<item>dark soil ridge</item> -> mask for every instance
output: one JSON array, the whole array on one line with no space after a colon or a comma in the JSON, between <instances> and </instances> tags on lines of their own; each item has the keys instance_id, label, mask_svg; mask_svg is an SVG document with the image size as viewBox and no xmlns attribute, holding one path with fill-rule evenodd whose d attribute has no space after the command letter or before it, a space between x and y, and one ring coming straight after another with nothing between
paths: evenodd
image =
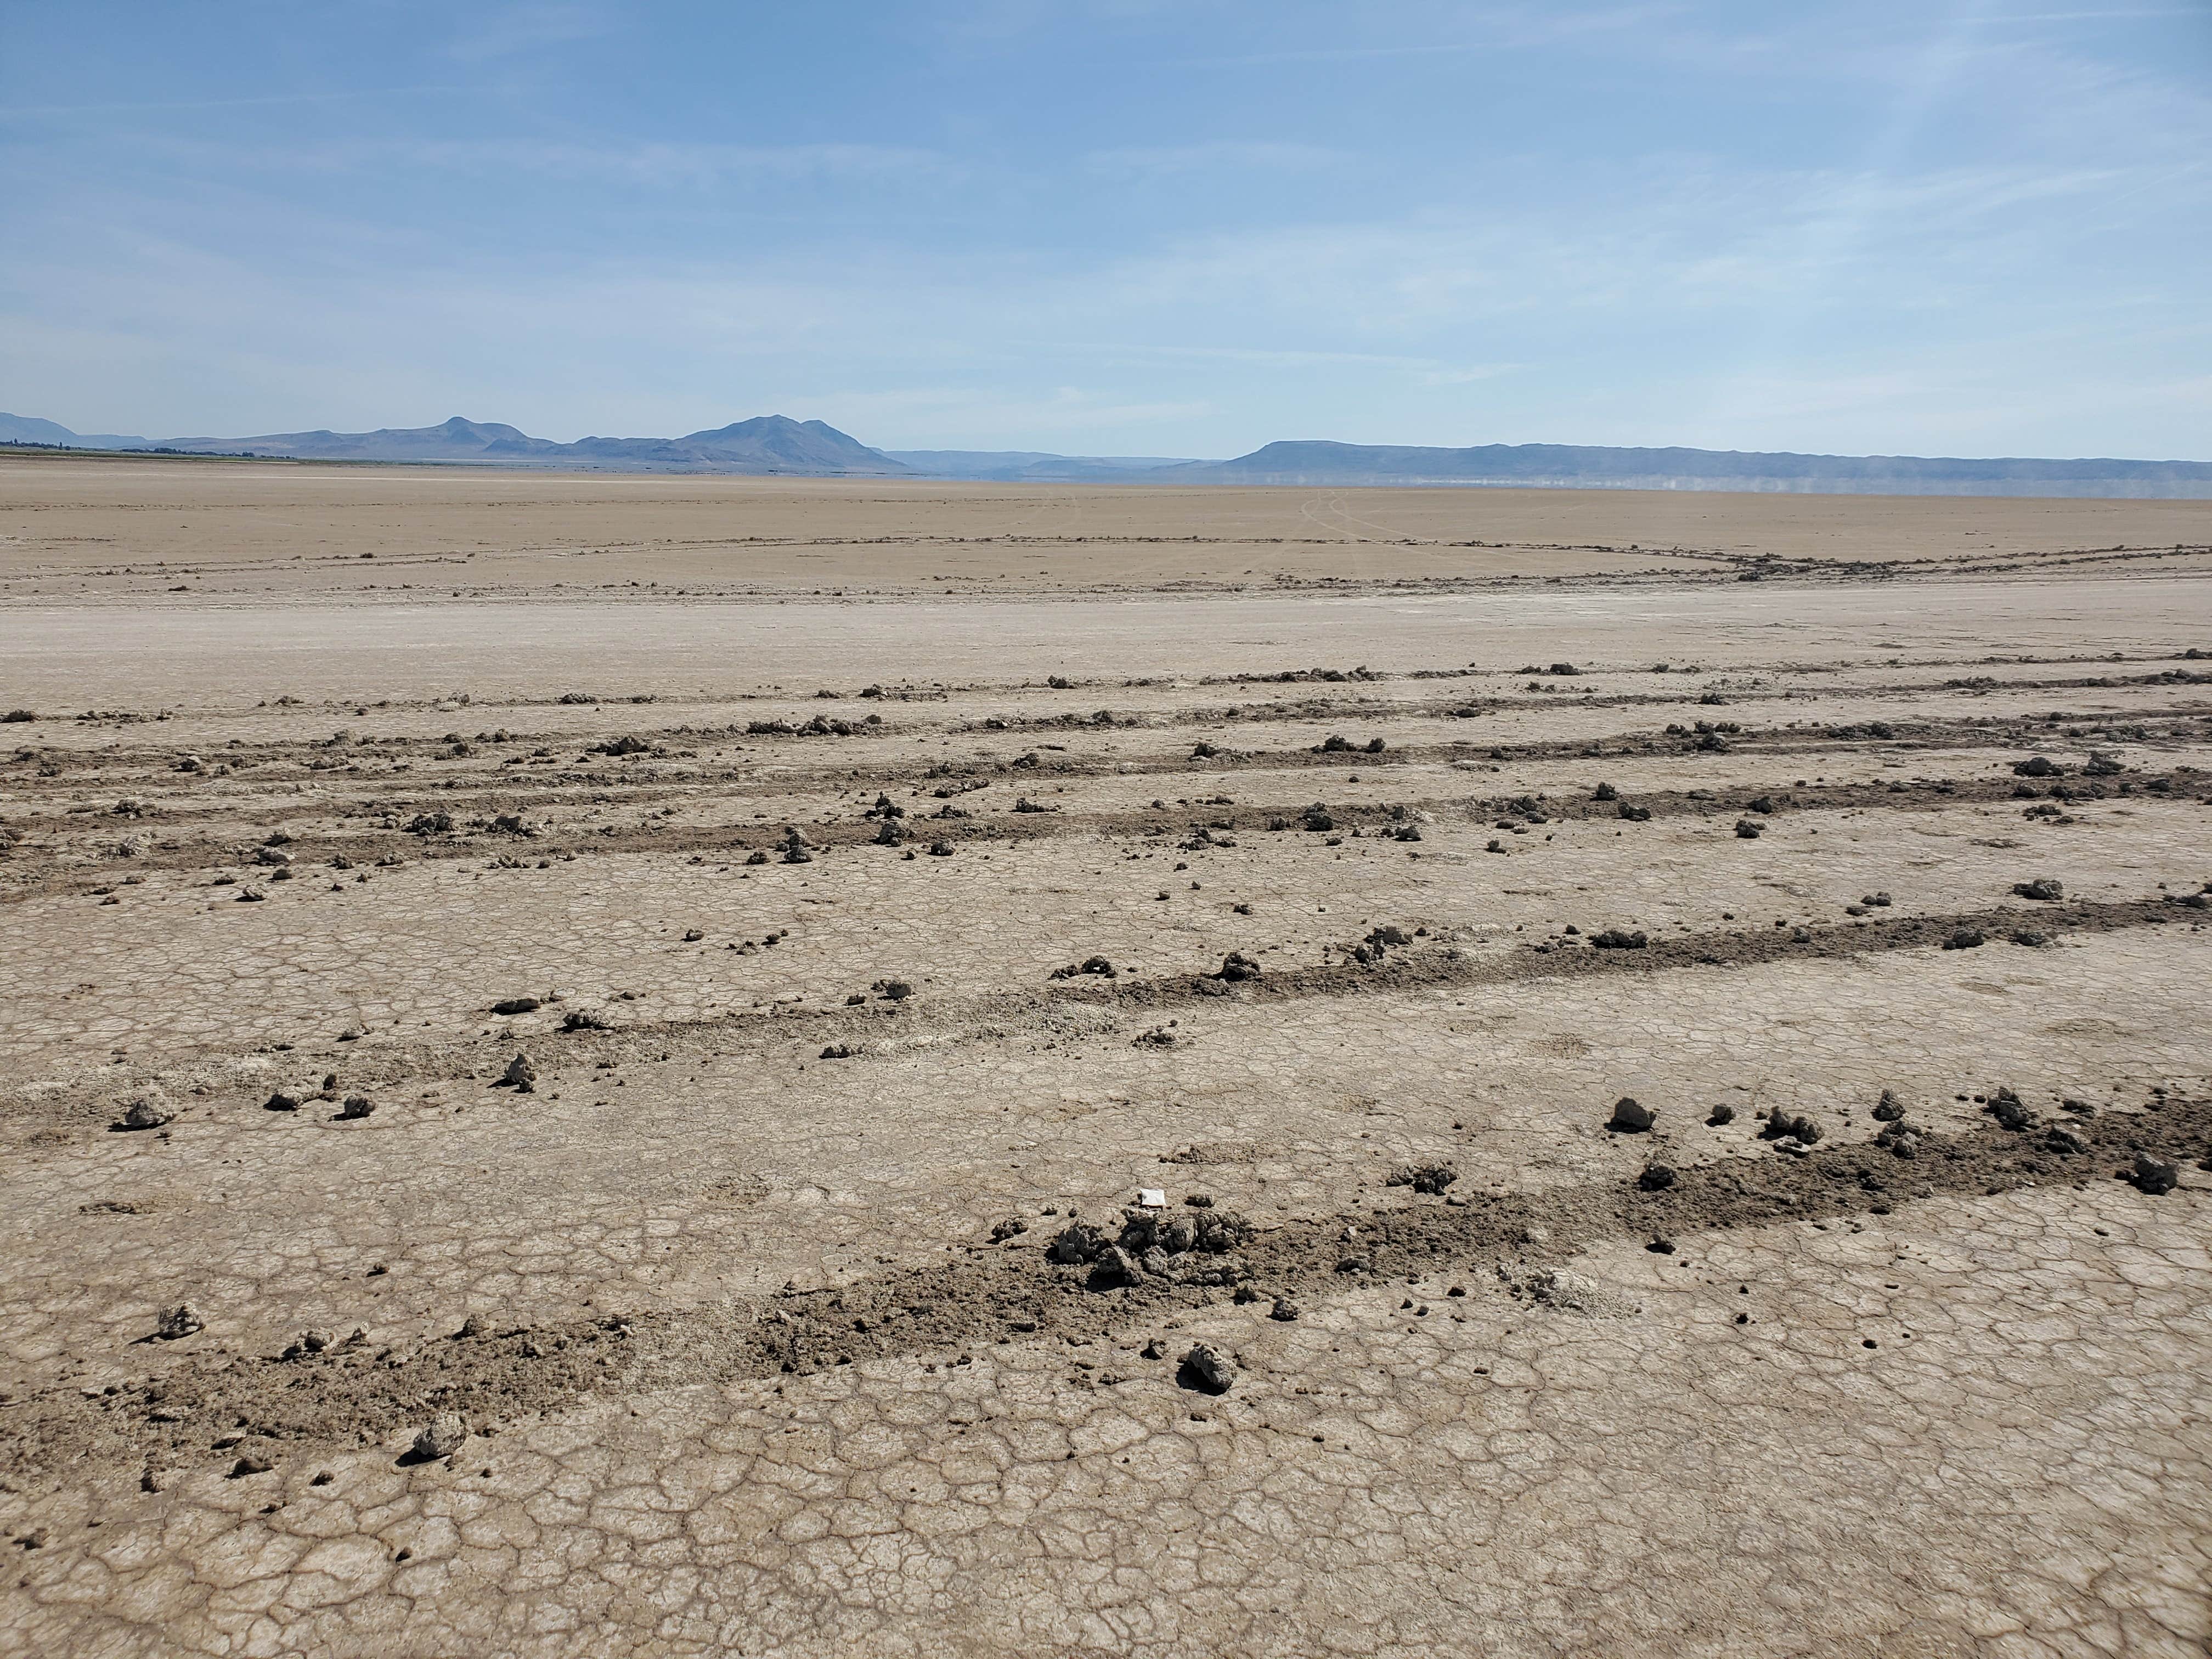
<instances>
[{"instance_id":1,"label":"dark soil ridge","mask_svg":"<svg viewBox=\"0 0 2212 1659\"><path fill-rule=\"evenodd\" d=\"M961 820L933 818L914 807L901 823L908 847L940 840L970 845L1037 842L1079 833L1167 842L1204 830L1244 835L1301 830L1302 814L1320 805L1340 830L1385 831L1417 821L1415 813L1492 823L1508 817L1533 826L1549 822L1620 821L1620 801L1648 810L1654 820L1741 815L1758 799L1771 798L1787 813L1861 810L1927 811L1950 806L2020 799L2194 799L2188 791L2212 788L2212 772L2184 767L2160 773L2133 773L2106 780L2063 780L2028 795L2011 775L1858 784L1790 786L1724 785L1702 791L1622 792L1616 801L1534 792L1486 796L1432 796L1401 801L1334 804L1297 798L1269 804L1241 798L1231 808L1190 805L1113 811L1043 811ZM548 846L581 857L594 852L730 853L772 848L781 843L783 826L755 823L653 830ZM808 845L817 850L870 847L878 832L875 823L861 822L804 825ZM489 843L477 843L461 853L503 850Z\"/></svg>"},{"instance_id":2,"label":"dark soil ridge","mask_svg":"<svg viewBox=\"0 0 2212 1659\"><path fill-rule=\"evenodd\" d=\"M1730 550L1386 536L1353 538L1064 535L999 533L972 536L927 532L842 538L807 537L680 538L657 546L720 549L888 546L930 549L1003 545L1030 550L1089 546L1283 546L1336 551L1353 546L1602 554L1646 561L1643 566L1583 573L1571 579L1579 584L1692 585L1729 580L1802 580L1847 583L2045 571L2100 564L2142 565L2202 556L2209 549L2192 544L2024 550L1992 557L1965 551L1855 561L1816 554L1779 556ZM1401 574L1369 578L1275 572L1263 583L1243 578L1205 577L1053 586L1024 597L1138 592L1241 593L1319 586L1335 591L1467 591L1562 583L1568 579L1538 573ZM672 598L763 596L796 604L821 599L906 599L953 592L968 598L988 578L964 578L939 587L897 586L803 590L702 580L647 590L614 580L561 594L527 590L509 599L562 604L581 592L601 603L665 603ZM478 574L473 580L440 580L402 586L432 598L438 592L502 592L498 580ZM236 567L170 566L163 576L253 575L284 567L256 560ZM386 568L414 569L463 565L452 551L389 555ZM146 570L130 563L92 571L98 575L147 575ZM1692 561L1692 568L1650 568L1650 561ZM15 586L38 580L27 575L9 579Z\"/></svg>"},{"instance_id":3,"label":"dark soil ridge","mask_svg":"<svg viewBox=\"0 0 2212 1659\"><path fill-rule=\"evenodd\" d=\"M1210 708L1183 708L1131 717L1140 722L1159 721L1178 726L1219 726L1231 729L1320 720L1371 721L1593 708L1702 708L1705 690L1688 672L1673 677L1688 687L1680 693L1582 691L1542 670L1517 678L1546 679L1554 689L1548 693L1510 696L1492 694L1411 702L1346 696L1311 698L1301 703L1237 704ZM1869 701L1914 696L1966 696L2087 689L2121 690L2212 684L2212 672L2177 670L2138 677L1936 684L1913 682L1852 686L1828 695ZM963 737L1005 732L1042 735L1083 730L1092 723L1089 717L1067 714L1001 719L996 726L972 722L935 728ZM1726 695L1729 707L1753 708L1794 701L1788 687L1731 688ZM2101 712L2062 718L2107 720L2113 716ZM2158 717L2203 711L2160 708ZM1583 671L1582 678L1602 671Z\"/></svg>"},{"instance_id":4,"label":"dark soil ridge","mask_svg":"<svg viewBox=\"0 0 2212 1659\"><path fill-rule=\"evenodd\" d=\"M1197 832L1267 833L1279 820L1296 832L1308 807L1321 805L1339 830L1387 832L1422 815L1493 822L1508 817L1528 823L1620 820L1622 800L1659 820L1740 815L1769 797L1787 814L1847 811L1918 811L2012 800L2195 799L2192 790L2212 790L2212 772L2184 766L2162 773L2132 772L2108 779L2064 778L2038 788L2006 775L1786 787L1724 785L1701 791L1622 792L1618 801L1528 791L1510 795L1427 797L1395 802L1241 801L1230 809L1190 805L1115 811L1044 811L964 819L934 819L915 807L901 823L907 840L888 857L941 840L960 846L1018 845L1084 834L1162 841ZM518 837L488 832L423 837L389 830L369 836L325 836L292 818L298 873L315 876L340 857L364 868L389 855L429 864L511 854L531 862L653 852L726 857L778 848L796 819L629 830L611 836ZM124 873L234 868L245 884L265 877L239 843L202 843L37 872L33 854L18 853L14 880L0 889L0 903L60 891L88 892ZM876 823L805 823L806 843L817 851L871 848L878 831ZM0 883L11 873L0 856Z\"/></svg>"},{"instance_id":5,"label":"dark soil ridge","mask_svg":"<svg viewBox=\"0 0 2212 1659\"><path fill-rule=\"evenodd\" d=\"M1601 949L1552 938L1478 956L1427 942L1385 950L1380 961L1341 960L1291 969L1263 969L1258 976L1232 982L1209 974L1177 974L1145 981L1084 976L1037 988L944 999L734 1013L699 1019L618 1024L605 1030L514 1030L464 1042L377 1046L325 1042L297 1048L289 1063L295 1074L340 1071L346 1091L374 1092L409 1083L495 1078L518 1048L543 1073L599 1062L619 1066L826 1045L852 1049L830 1064L866 1062L872 1041L897 1046L921 1032L981 1039L1074 1005L1141 1014L1195 1010L1217 1000L1271 1003L1457 988L1486 988L1601 975L1650 975L1699 968L1742 969L1783 960L1840 960L1940 945L1962 931L1982 934L1995 949L2023 927L2052 937L2172 925L2208 926L2212 915L2170 896L2127 900L2076 900L1934 915L1891 915L1798 928L1730 928L1651 939L1643 948ZM260 1096L240 1097L223 1069L240 1050L211 1048L185 1057L161 1073L94 1072L65 1085L24 1091L0 1105L0 1125L88 1134L106 1132L131 1093L190 1087L193 1066L208 1067L208 1095L178 1099L196 1115L260 1113ZM1608 921L1593 914L1593 930Z\"/></svg>"},{"instance_id":6,"label":"dark soil ridge","mask_svg":"<svg viewBox=\"0 0 2212 1659\"><path fill-rule=\"evenodd\" d=\"M1911 665L1921 668L1954 667L2056 666L2191 661L2184 648L2127 653L1993 655L1949 658L1917 657ZM1730 675L1828 673L1863 666L1882 665L1887 660L1864 658L1840 664L1813 663L1794 659L1733 665L1723 671L1686 666L1671 672L1685 673L1724 672ZM1529 678L1523 671L1472 666L1357 671L1371 681L1490 678L1516 679ZM1247 672L1193 677L1188 683L1204 686L1289 684L1323 679L1328 671L1304 669ZM1577 665L1581 672L1595 675L1655 672L1643 665L1595 663ZM1134 680L1102 677L1092 681L1075 681L1073 689L1135 684ZM999 689L994 684L981 684L951 689L968 691ZM1928 690L1916 683L1897 690Z\"/></svg>"},{"instance_id":7,"label":"dark soil ridge","mask_svg":"<svg viewBox=\"0 0 2212 1659\"><path fill-rule=\"evenodd\" d=\"M1972 550L1855 560L1816 554L1782 556L1714 547L1547 542L1411 535L1325 536L1082 533L1006 531L970 534L927 530L866 535L740 535L657 538L649 542L608 544L602 551L769 550L826 547L889 546L929 549L999 546L1032 548L1199 546L1285 547L1339 552L1350 546L1429 548L1433 550L1593 553L1642 558L1700 560L1730 570L1748 567L1784 574L1818 569L1875 573L1961 568L2014 568L2087 559L2186 557L2212 550L2186 543L2020 550L1992 559ZM272 556L228 563L168 562L159 568L160 577L265 574L292 568L295 563ZM687 580L679 587L672 581L642 589L632 582L609 582L574 590L596 596L603 591L647 604L720 588L710 580ZM380 568L424 569L447 568L466 574L465 556L458 548L385 554ZM500 584L480 572L418 585L427 595L434 588L489 589ZM151 576L156 572L135 559L89 570L92 574ZM1161 586L1220 585L1248 589L1266 585L1224 577L1175 581ZM349 569L348 556L315 555L307 562ZM808 597L779 586L752 590ZM934 587L885 590L929 594ZM1270 580L1307 580L1283 573Z\"/></svg>"},{"instance_id":8,"label":"dark soil ridge","mask_svg":"<svg viewBox=\"0 0 2212 1659\"><path fill-rule=\"evenodd\" d=\"M776 754L799 749L841 754L850 743L932 735L1018 738L1201 726L1232 731L1276 725L1337 720L1357 724L1561 710L1705 708L1705 690L1686 672L1682 692L1577 692L1568 687L1547 694L1399 702L1354 696L1312 696L1294 702L1016 717L854 728L849 734L749 732L744 726L626 724L617 729L556 734L520 732L500 741L464 733L477 758L507 760L538 747L576 748L632 735L665 752L647 759L694 765L699 757L678 751L702 743L752 744ZM452 758L446 737L372 738L333 748L324 739L280 738L209 751L210 763L247 762L246 772L229 775L250 784L383 776L313 766L314 760L359 757L373 763L417 763ZM10 782L32 793L62 793L118 773L152 772L141 787L171 783L173 764L188 744L74 750L18 745L65 769L57 779L16 775ZM1875 701L1885 696L1966 696L2063 690L2156 690L2212 684L2212 672L2175 669L2145 676L2021 682L1974 680L1856 687L1836 695ZM2107 724L2125 717L2101 710L2039 711L2034 715L1881 718L1899 737L1925 741L1957 731L1984 732L2035 723ZM1733 688L1721 706L1748 713L1794 701L1786 688ZM1808 722L1745 731L1743 739L1856 731L1874 721ZM1294 764L1310 750L1299 748L1237 751L1238 757L1272 765ZM2212 706L2160 706L2144 718L2176 723L2212 714ZM594 763L582 757L546 763L545 774L583 783L598 776L573 769ZM929 769L876 768L872 775L912 782ZM1633 732L1577 742L1642 740L1649 733ZM1188 757L1162 756L1158 769L1167 769ZM1320 764L1340 764L1346 756L1316 756ZM1104 766L1096 759L1060 764ZM1433 751L1464 745L1428 744ZM717 773L709 781L736 781Z\"/></svg>"},{"instance_id":9,"label":"dark soil ridge","mask_svg":"<svg viewBox=\"0 0 2212 1659\"><path fill-rule=\"evenodd\" d=\"M384 1442L443 1413L459 1413L479 1434L559 1410L593 1391L812 1373L854 1363L932 1355L957 1365L964 1349L1013 1342L1091 1341L1238 1295L1324 1297L1335 1290L1452 1273L1556 1267L1608 1240L1640 1239L1694 1252L1703 1235L1776 1223L1893 1213L1901 1204L2127 1177L2137 1153L2185 1165L2212 1155L2212 1099L2152 1097L2144 1109L2069 1121L2081 1152L2037 1128L1917 1133L1909 1161L1874 1142L1825 1146L1802 1155L1733 1156L1676 1170L1671 1187L1647 1192L1636 1177L1539 1194L1489 1194L1407 1200L1401 1189L1331 1214L1291 1218L1257 1231L1230 1255L1183 1256L1176 1273L1099 1289L1092 1267L1046 1261L1042 1227L999 1247L970 1246L953 1262L900 1267L850 1285L778 1293L750 1310L741 1304L483 1331L398 1346L349 1341L283 1357L215 1352L189 1355L163 1375L88 1396L78 1389L46 1389L0 1405L0 1464L10 1483L250 1458L271 1466L319 1450ZM489 1451L473 1440L453 1459L458 1468ZM1171 1376L1173 1353L1150 1363Z\"/></svg>"},{"instance_id":10,"label":"dark soil ridge","mask_svg":"<svg viewBox=\"0 0 2212 1659\"><path fill-rule=\"evenodd\" d=\"M2207 548L2185 546L2130 549L2027 550L1990 560L1966 554L1853 561L1808 553L1785 556L1689 550L1664 553L1625 549L1571 550L1613 552L1642 557L1702 560L1711 568L1613 568L1566 577L1534 573L1353 577L1277 574L1268 586L1278 592L1317 588L1334 594L1409 595L1524 590L1535 585L1559 588L1570 583L1598 586L1650 588L1691 587L1731 580L1791 581L1830 586L1910 581L1934 583L2008 574L2034 580L2054 571L2082 571L2095 567L2134 567L2110 572L2115 579L2203 557ZM1175 592L1187 588L1203 594L1249 592L1252 585L1194 580L1186 583L1161 582L1140 588L1102 591ZM1398 545L1389 538L1369 538L1364 545ZM1437 543L1428 546L1481 546L1485 544Z\"/></svg>"},{"instance_id":11,"label":"dark soil ridge","mask_svg":"<svg viewBox=\"0 0 2212 1659\"><path fill-rule=\"evenodd\" d=\"M577 706L601 709L656 707L663 710L745 704L827 710L823 704L866 702L872 704L946 702L952 696L1006 695L1026 691L1088 693L1182 684L1202 686L1323 684L1528 678L1522 670L1455 665L1397 670L1302 668L1188 677L1097 674L1056 686L1033 679L884 685L879 701L853 690L823 698L817 689L728 692L702 697L586 692L474 700L447 712L477 720L507 709ZM1919 668L2053 666L2190 661L2185 650L1914 659ZM442 709L448 696L380 698L372 703L344 699L240 705L206 718L260 719L274 710L289 718L350 718L365 707L380 712ZM131 725L156 722L176 714L176 709L111 709L44 714L42 725ZM1723 671L1683 666L1682 674L1801 674L1838 672L1869 663L1820 664L1793 660L1735 665ZM1638 664L1578 665L1581 673L1594 676L1655 672ZM1870 689L1903 693L1945 689L1917 681ZM2164 684L2166 676L2153 675L2118 684ZM2095 681L2052 682L2051 685L2100 684ZM532 743L544 743L544 734L526 735ZM333 558L327 562L349 566L350 559ZM18 735L29 739L35 726Z\"/></svg>"},{"instance_id":12,"label":"dark soil ridge","mask_svg":"<svg viewBox=\"0 0 2212 1659\"><path fill-rule=\"evenodd\" d=\"M330 834L310 828L301 813L268 813L290 825L295 859L372 864L388 854L435 861L509 854L536 859L646 851L715 854L762 850L779 845L796 817L703 825L618 828L616 834L512 836L483 830L422 836L400 830ZM1751 801L1770 795L1802 811L1919 805L2048 796L2060 800L2212 788L2212 774L2185 764L2163 772L2124 772L2104 781L2070 774L2039 788L2003 775L1787 786L1731 786L1633 794L1632 802L1662 817L1747 809ZM191 815L150 802L138 816L46 815L11 821L20 833L52 837L58 845L0 847L0 902L144 870L194 870L244 864L254 853L244 840L148 848L138 855L74 861L66 872L49 867L65 853L188 823L193 816L237 817L235 809ZM1265 829L1270 818L1297 818L1313 801L1251 802L1215 811L1200 803L1118 811L1004 813L984 818L936 818L915 796L901 828L910 841L1025 842L1077 832L1146 836L1179 834L1171 820L1231 830ZM1512 795L1448 796L1328 807L1350 823L1398 823L1412 811L1466 812L1492 820L1540 803L1543 818L1577 820L1620 817L1617 803L1527 790ZM1021 782L1109 775L1106 763L1040 759L1034 767L983 762L921 773L854 769L838 784L889 789L942 781ZM606 781L578 780L569 793L500 791L399 797L378 814L440 811L486 817L577 805L574 789L607 790ZM1369 770L1475 756L1476 744L1441 751L1407 749L1372 754L1249 755L1248 762L1267 772L1351 765ZM628 788L618 804L634 810L658 801L693 800L710 787L719 799L791 796L806 785L699 779ZM1591 743L1481 748L1479 760L1626 760L1672 751L1617 741L1615 749ZM1765 744L1745 733L1717 754L1817 753L1825 759L1874 751L1870 744ZM823 848L864 844L875 839L877 824L859 819L803 825L810 846ZM2080 740L1998 744L2001 733L1983 732L1983 745L2087 752ZM2197 735L2163 733L2126 740L2137 747ZM1880 751L1925 753L1926 745L1902 741Z\"/></svg>"}]
</instances>

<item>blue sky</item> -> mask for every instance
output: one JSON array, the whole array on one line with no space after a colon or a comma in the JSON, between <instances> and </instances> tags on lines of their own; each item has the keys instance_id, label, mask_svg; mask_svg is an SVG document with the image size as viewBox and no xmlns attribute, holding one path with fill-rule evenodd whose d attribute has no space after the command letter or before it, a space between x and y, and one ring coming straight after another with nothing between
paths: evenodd
<instances>
[{"instance_id":1,"label":"blue sky","mask_svg":"<svg viewBox=\"0 0 2212 1659\"><path fill-rule=\"evenodd\" d=\"M677 433L766 411L825 419L876 445L1224 457L1279 437L1445 444L1533 441L1927 453L2212 456L2212 1L1944 0L1656 4L1311 3L1311 0L971 0L967 3L0 3L0 407L90 430L172 435L424 424L458 412L552 436Z\"/></svg>"}]
</instances>

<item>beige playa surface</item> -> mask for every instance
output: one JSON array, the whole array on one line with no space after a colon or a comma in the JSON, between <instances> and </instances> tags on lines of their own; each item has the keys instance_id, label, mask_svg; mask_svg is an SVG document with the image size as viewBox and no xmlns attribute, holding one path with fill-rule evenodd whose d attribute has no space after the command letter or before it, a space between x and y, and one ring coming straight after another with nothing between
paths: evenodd
<instances>
[{"instance_id":1,"label":"beige playa surface","mask_svg":"<svg viewBox=\"0 0 2212 1659\"><path fill-rule=\"evenodd\" d=\"M1928 499L1489 489L1194 489L503 472L449 468L0 456L0 598L110 599L183 592L201 599L442 599L520 594L635 599L680 588L685 597L766 593L851 598L865 593L1239 592L1279 587L1431 590L1559 580L1656 581L1745 574L1916 574L2207 568L2212 502Z\"/></svg>"},{"instance_id":2,"label":"beige playa surface","mask_svg":"<svg viewBox=\"0 0 2212 1659\"><path fill-rule=\"evenodd\" d=\"M1164 490L562 476L155 461L0 461L0 1651L46 1654L2197 1655L2212 1638L2212 504L1450 491ZM1609 1127L1624 1095L1656 1113L1648 1130Z\"/></svg>"}]
</instances>

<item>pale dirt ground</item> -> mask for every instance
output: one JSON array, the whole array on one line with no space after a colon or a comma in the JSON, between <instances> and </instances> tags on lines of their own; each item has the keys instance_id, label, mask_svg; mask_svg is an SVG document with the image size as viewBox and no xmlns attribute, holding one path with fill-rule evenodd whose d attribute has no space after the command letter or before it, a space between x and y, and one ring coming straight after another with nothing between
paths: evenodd
<instances>
[{"instance_id":1,"label":"pale dirt ground","mask_svg":"<svg viewBox=\"0 0 2212 1659\"><path fill-rule=\"evenodd\" d=\"M2212 502L1990 500L1453 489L1191 489L509 473L453 469L0 457L0 597L111 598L185 592L204 597L449 596L584 590L597 596L642 597L674 588L689 593L1231 591L1277 587L1538 586L1553 580L1650 580L1735 575L1761 561L1818 573L1965 574L1978 570L2207 568Z\"/></svg>"},{"instance_id":2,"label":"pale dirt ground","mask_svg":"<svg viewBox=\"0 0 2212 1659\"><path fill-rule=\"evenodd\" d=\"M2184 903L2212 879L2212 506L1399 491L1182 492L470 475L396 469L0 463L0 707L33 713L0 736L0 1651L44 1654L1552 1654L2185 1655L2212 1641L2211 913ZM1110 1289L1042 1255L1070 1212L1110 1227L1144 1186L1209 1195L1258 1231ZM1177 1361L1202 1339L1240 1368L1224 1395L1183 1387ZM1762 1111L1809 1112L1826 1133L1802 1158L1760 1137ZM450 1458L412 1460L415 1432L447 1409L474 1431ZM1915 1158L1871 1144L1885 1088L1922 1133ZM2179 1166L2170 1194L2119 1180L2138 1146ZM1447 1161L1443 1195L1385 1184L1394 1168ZM1659 1110L1649 1135L1607 1131L1623 1093ZM1982 1105L2003 1085L2038 1121L2008 1132ZM905 810L903 845L875 845L878 792ZM178 1115L140 1133L110 1127L138 1097ZM533 1093L491 1086L517 1052L535 1063ZM360 1340L278 1360L307 1330ZM853 735L747 731L823 717ZM204 1328L152 1338L185 1301ZM1117 975L1049 975L1102 954Z\"/></svg>"}]
</instances>

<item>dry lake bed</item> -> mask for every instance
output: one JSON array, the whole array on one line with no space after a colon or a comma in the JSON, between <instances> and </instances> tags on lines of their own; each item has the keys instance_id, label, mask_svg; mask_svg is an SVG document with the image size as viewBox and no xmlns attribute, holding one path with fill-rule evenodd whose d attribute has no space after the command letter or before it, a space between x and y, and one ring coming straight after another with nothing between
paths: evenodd
<instances>
[{"instance_id":1,"label":"dry lake bed","mask_svg":"<svg viewBox=\"0 0 2212 1659\"><path fill-rule=\"evenodd\" d=\"M2212 1636L2212 504L1434 490L1162 489L547 475L192 462L6 459L0 471L0 1651L46 1655L1548 1655L2188 1656Z\"/></svg>"}]
</instances>

